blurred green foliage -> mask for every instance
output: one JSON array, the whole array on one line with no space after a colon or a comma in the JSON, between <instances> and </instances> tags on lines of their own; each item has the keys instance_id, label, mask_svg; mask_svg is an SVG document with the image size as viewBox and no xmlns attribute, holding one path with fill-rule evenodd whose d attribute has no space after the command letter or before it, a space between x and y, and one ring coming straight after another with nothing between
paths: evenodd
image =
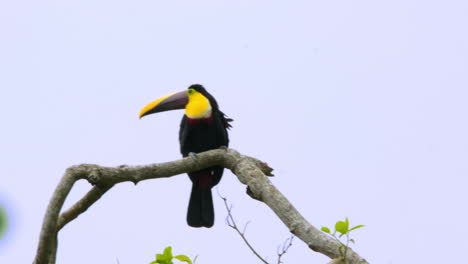
<instances>
[{"instance_id":1,"label":"blurred green foliage","mask_svg":"<svg viewBox=\"0 0 468 264\"><path fill-rule=\"evenodd\" d=\"M4 236L7 230L8 224L8 217L5 209L0 204L0 239Z\"/></svg>"}]
</instances>

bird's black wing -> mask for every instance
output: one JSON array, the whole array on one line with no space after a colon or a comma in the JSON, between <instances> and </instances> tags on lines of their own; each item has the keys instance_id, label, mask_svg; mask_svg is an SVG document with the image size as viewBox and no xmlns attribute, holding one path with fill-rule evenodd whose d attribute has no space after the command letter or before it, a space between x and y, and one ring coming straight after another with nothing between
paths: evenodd
<instances>
[{"instance_id":1,"label":"bird's black wing","mask_svg":"<svg viewBox=\"0 0 468 264\"><path fill-rule=\"evenodd\" d=\"M184 147L186 146L186 142L189 131L188 132L189 128L187 119L188 118L184 115L181 121L179 133L179 136L180 150L184 158L185 157L189 154L188 153L184 153Z\"/></svg>"}]
</instances>

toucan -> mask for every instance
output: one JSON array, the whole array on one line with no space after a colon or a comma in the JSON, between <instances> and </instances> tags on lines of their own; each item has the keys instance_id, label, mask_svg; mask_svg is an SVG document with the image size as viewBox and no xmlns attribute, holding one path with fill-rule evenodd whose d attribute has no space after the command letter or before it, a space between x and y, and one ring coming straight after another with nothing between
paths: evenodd
<instances>
[{"instance_id":1,"label":"toucan","mask_svg":"<svg viewBox=\"0 0 468 264\"><path fill-rule=\"evenodd\" d=\"M222 147L228 147L229 141L228 130L231 126L232 119L228 118L219 108L218 104L214 97L201 85L197 84L193 84L186 90L168 95L160 98L150 103L143 108L138 116L141 118L147 115L160 112L178 109L185 109L185 113L181 121L179 133L180 151L183 157L191 156L201 152ZM223 174L224 167L218 166L214 166L202 170L188 173L189 177L192 182L192 188L188 207L187 218L188 225L194 227L212 227L214 223L214 212L211 189L218 184Z\"/></svg>"}]
</instances>

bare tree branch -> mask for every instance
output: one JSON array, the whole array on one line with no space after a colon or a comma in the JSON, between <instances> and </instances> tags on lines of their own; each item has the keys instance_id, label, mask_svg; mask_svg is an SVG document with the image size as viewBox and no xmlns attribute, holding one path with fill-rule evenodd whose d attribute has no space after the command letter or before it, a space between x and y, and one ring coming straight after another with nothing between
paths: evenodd
<instances>
[{"instance_id":1,"label":"bare tree branch","mask_svg":"<svg viewBox=\"0 0 468 264\"><path fill-rule=\"evenodd\" d=\"M319 252L333 259L340 257L339 247L339 243L310 224L279 191L264 174L261 170L246 159L239 153L234 151L230 151L227 158L226 167L232 170L232 171L242 183L248 185L248 189L253 195L257 199L268 205L296 237L297 237L307 244L313 250ZM347 258L350 264L358 263L361 264L368 262L352 250L349 250Z\"/></svg>"},{"instance_id":2,"label":"bare tree branch","mask_svg":"<svg viewBox=\"0 0 468 264\"><path fill-rule=\"evenodd\" d=\"M58 231L64 226L73 220L77 218L80 214L84 212L93 204L99 199L109 190L114 186L112 184L107 186L94 186L82 199L77 202L68 210L62 213L59 218L57 225Z\"/></svg>"},{"instance_id":3,"label":"bare tree branch","mask_svg":"<svg viewBox=\"0 0 468 264\"><path fill-rule=\"evenodd\" d=\"M130 181L136 183L143 180L164 178L213 166L219 165L231 170L243 184L247 185L251 196L263 202L270 207L289 229L293 234L303 241L312 249L333 258L340 257L338 242L323 233L309 223L304 218L275 187L266 176L271 176L272 169L265 163L254 158L245 156L232 149L217 149L197 154L197 160L190 157L175 161L165 163L131 167L125 166L114 168L88 164L84 164L68 168L54 192L45 214L34 264L54 264L57 250L57 233L61 228L84 212L112 187L117 183ZM85 179L95 186L79 201L59 217L64 202L75 182L81 179ZM346 258L349 264L363 264L368 262L350 249Z\"/></svg>"},{"instance_id":4,"label":"bare tree branch","mask_svg":"<svg viewBox=\"0 0 468 264\"><path fill-rule=\"evenodd\" d=\"M35 263L40 264L46 264L50 261L55 261L56 250L57 246L57 219L62 207L65 200L73 185L79 178L74 173L70 173L70 169L67 169L66 173L56 188L52 197L49 203L43 223L39 240L39 243L36 256Z\"/></svg>"}]
</instances>

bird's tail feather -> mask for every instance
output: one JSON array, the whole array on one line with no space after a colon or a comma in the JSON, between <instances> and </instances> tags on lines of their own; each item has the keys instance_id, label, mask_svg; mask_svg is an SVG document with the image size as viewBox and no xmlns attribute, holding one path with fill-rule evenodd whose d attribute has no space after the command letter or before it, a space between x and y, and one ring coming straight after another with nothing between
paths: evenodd
<instances>
[{"instance_id":1,"label":"bird's tail feather","mask_svg":"<svg viewBox=\"0 0 468 264\"><path fill-rule=\"evenodd\" d=\"M189 226L196 227L212 227L214 223L214 213L213 202L212 198L211 187L207 186L203 186L203 187L196 183L193 183L192 188L188 209L187 218L187 222Z\"/></svg>"}]
</instances>

